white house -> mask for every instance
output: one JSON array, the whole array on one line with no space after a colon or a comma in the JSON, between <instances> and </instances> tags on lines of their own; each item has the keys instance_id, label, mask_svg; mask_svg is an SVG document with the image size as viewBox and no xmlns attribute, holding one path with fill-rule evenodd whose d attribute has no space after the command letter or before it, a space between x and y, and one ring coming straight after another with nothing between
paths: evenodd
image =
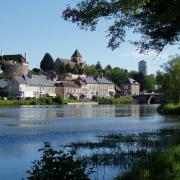
<instances>
[{"instance_id":1,"label":"white house","mask_svg":"<svg viewBox=\"0 0 180 180\"><path fill-rule=\"evenodd\" d=\"M129 96L134 96L139 95L140 91L140 84L138 82L131 78L129 78L121 85L122 91L122 95Z\"/></svg>"},{"instance_id":2,"label":"white house","mask_svg":"<svg viewBox=\"0 0 180 180\"><path fill-rule=\"evenodd\" d=\"M84 77L80 78L80 79L86 83L86 87L88 92L87 94L87 98L92 98L92 96L103 97L113 97L115 94L115 87L114 83L113 83L110 81L104 78L100 78L86 77L82 78Z\"/></svg>"},{"instance_id":3,"label":"white house","mask_svg":"<svg viewBox=\"0 0 180 180\"><path fill-rule=\"evenodd\" d=\"M92 77L80 77L82 78L78 78L80 79L86 84L84 85L83 86L83 90L87 89L86 97L89 99L90 99L94 96L99 96L99 85L97 81Z\"/></svg>"},{"instance_id":4,"label":"white house","mask_svg":"<svg viewBox=\"0 0 180 180\"><path fill-rule=\"evenodd\" d=\"M81 91L81 87L80 85L73 81L62 81L64 82L56 83L56 92L57 96L61 96L65 99L73 98L74 99L80 99Z\"/></svg>"},{"instance_id":5,"label":"white house","mask_svg":"<svg viewBox=\"0 0 180 180\"><path fill-rule=\"evenodd\" d=\"M20 77L16 76L10 81L9 86L9 91L13 96L21 98L33 97L38 98L44 96L56 96L54 82L49 79L47 79L47 77L43 75L33 75L29 76L22 76Z\"/></svg>"},{"instance_id":6,"label":"white house","mask_svg":"<svg viewBox=\"0 0 180 180\"><path fill-rule=\"evenodd\" d=\"M98 91L99 89L98 96L101 97L114 97L115 93L115 87L114 83L113 83L110 81L104 78L96 78L96 82L97 81L99 86Z\"/></svg>"}]
</instances>

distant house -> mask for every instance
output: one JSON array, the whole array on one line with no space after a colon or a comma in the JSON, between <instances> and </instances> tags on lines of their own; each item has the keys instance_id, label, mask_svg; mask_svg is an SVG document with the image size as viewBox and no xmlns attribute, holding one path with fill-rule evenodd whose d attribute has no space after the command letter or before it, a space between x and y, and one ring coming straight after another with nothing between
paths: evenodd
<instances>
[{"instance_id":1,"label":"distant house","mask_svg":"<svg viewBox=\"0 0 180 180\"><path fill-rule=\"evenodd\" d=\"M80 77L81 80L86 83L87 94L87 98L91 99L93 96L102 97L114 97L115 93L115 87L114 83L113 83L110 81L104 78L100 78L86 77Z\"/></svg>"},{"instance_id":2,"label":"distant house","mask_svg":"<svg viewBox=\"0 0 180 180\"><path fill-rule=\"evenodd\" d=\"M5 79L0 79L0 97L6 97L8 94L8 83L9 81Z\"/></svg>"},{"instance_id":3,"label":"distant house","mask_svg":"<svg viewBox=\"0 0 180 180\"><path fill-rule=\"evenodd\" d=\"M90 99L94 96L99 96L99 85L97 81L92 77L80 77L82 78L78 78L80 79L87 85L84 85L84 89L87 89L87 91L86 95L88 99Z\"/></svg>"},{"instance_id":4,"label":"distant house","mask_svg":"<svg viewBox=\"0 0 180 180\"><path fill-rule=\"evenodd\" d=\"M64 81L60 83L56 84L56 94L65 98L66 99L70 98L83 99L90 99L94 96L103 97L113 97L115 94L115 89L114 84L110 81L109 81L104 78L96 78L96 79L92 77L79 77L75 80L69 81Z\"/></svg>"},{"instance_id":5,"label":"distant house","mask_svg":"<svg viewBox=\"0 0 180 180\"><path fill-rule=\"evenodd\" d=\"M71 98L76 99L80 99L81 90L81 86L75 82L73 81L65 81L58 83L54 86L56 86L56 95L59 96L63 97L65 99L69 99Z\"/></svg>"},{"instance_id":6,"label":"distant house","mask_svg":"<svg viewBox=\"0 0 180 180\"><path fill-rule=\"evenodd\" d=\"M47 77L43 75L33 75L29 76L20 76L22 77L17 76L13 77L13 78L10 82L9 87L9 91L13 96L21 98L33 97L38 98L44 96L56 96L54 82L49 79L47 79Z\"/></svg>"},{"instance_id":7,"label":"distant house","mask_svg":"<svg viewBox=\"0 0 180 180\"><path fill-rule=\"evenodd\" d=\"M29 70L29 63L27 62L26 55L25 57L20 54L17 54L13 55L6 55L0 56L0 62L1 68L5 74L12 77L13 76L18 76L27 75Z\"/></svg>"},{"instance_id":8,"label":"distant house","mask_svg":"<svg viewBox=\"0 0 180 180\"><path fill-rule=\"evenodd\" d=\"M76 49L72 56L71 55L71 60L62 58L57 58L55 62L55 68L58 73L60 64L69 65L72 70L73 68L76 64L78 64L82 67L86 66L86 64L82 57L82 56L77 49Z\"/></svg>"},{"instance_id":9,"label":"distant house","mask_svg":"<svg viewBox=\"0 0 180 180\"><path fill-rule=\"evenodd\" d=\"M128 96L132 96L139 95L140 91L140 84L138 82L131 78L128 78L121 86L122 91L122 95Z\"/></svg>"},{"instance_id":10,"label":"distant house","mask_svg":"<svg viewBox=\"0 0 180 180\"><path fill-rule=\"evenodd\" d=\"M99 91L98 94L99 97L114 97L115 93L115 87L114 83L113 83L110 81L104 78L96 78L96 82L97 81L99 86L98 91Z\"/></svg>"}]
</instances>

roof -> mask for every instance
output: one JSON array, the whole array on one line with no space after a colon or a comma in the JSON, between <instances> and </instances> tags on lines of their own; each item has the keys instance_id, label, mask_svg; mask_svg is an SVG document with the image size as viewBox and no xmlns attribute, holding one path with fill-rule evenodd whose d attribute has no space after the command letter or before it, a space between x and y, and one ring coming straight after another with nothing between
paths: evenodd
<instances>
[{"instance_id":1,"label":"roof","mask_svg":"<svg viewBox=\"0 0 180 180\"><path fill-rule=\"evenodd\" d=\"M54 86L54 82L49 79L47 79L47 77L43 75L32 75L32 77L31 78L27 76L23 76L19 77L17 76L13 78L20 84L27 84L31 86L45 86L50 87Z\"/></svg>"},{"instance_id":2,"label":"roof","mask_svg":"<svg viewBox=\"0 0 180 180\"><path fill-rule=\"evenodd\" d=\"M86 85L86 83L84 81L80 80L79 79L76 83L82 86L82 85Z\"/></svg>"},{"instance_id":3,"label":"roof","mask_svg":"<svg viewBox=\"0 0 180 180\"><path fill-rule=\"evenodd\" d=\"M125 82L124 84L130 84L135 85L139 85L139 83L133 79L132 78L128 78Z\"/></svg>"},{"instance_id":4,"label":"roof","mask_svg":"<svg viewBox=\"0 0 180 180\"><path fill-rule=\"evenodd\" d=\"M98 82L92 77L81 77L82 80L88 84L98 84Z\"/></svg>"},{"instance_id":5,"label":"roof","mask_svg":"<svg viewBox=\"0 0 180 180\"><path fill-rule=\"evenodd\" d=\"M59 87L67 87L80 88L81 86L76 83L72 81L64 81L56 85Z\"/></svg>"},{"instance_id":6,"label":"roof","mask_svg":"<svg viewBox=\"0 0 180 180\"><path fill-rule=\"evenodd\" d=\"M146 63L146 61L142 60L140 61L138 62L140 63Z\"/></svg>"},{"instance_id":7,"label":"roof","mask_svg":"<svg viewBox=\"0 0 180 180\"><path fill-rule=\"evenodd\" d=\"M70 57L81 57L82 59L82 57L78 50L76 49L72 56Z\"/></svg>"},{"instance_id":8,"label":"roof","mask_svg":"<svg viewBox=\"0 0 180 180\"><path fill-rule=\"evenodd\" d=\"M10 60L15 61L21 63L27 63L25 57L24 57L20 54L16 54L12 55L3 55L3 58L1 55L0 58L1 60L2 58L7 61L12 61Z\"/></svg>"},{"instance_id":9,"label":"roof","mask_svg":"<svg viewBox=\"0 0 180 180\"><path fill-rule=\"evenodd\" d=\"M112 84L114 83L104 78L96 78L96 80L97 80L99 84Z\"/></svg>"},{"instance_id":10,"label":"roof","mask_svg":"<svg viewBox=\"0 0 180 180\"><path fill-rule=\"evenodd\" d=\"M70 66L74 66L76 64L72 61L67 59L60 58L56 58L58 59L55 61L59 61L64 64L69 64Z\"/></svg>"},{"instance_id":11,"label":"roof","mask_svg":"<svg viewBox=\"0 0 180 180\"><path fill-rule=\"evenodd\" d=\"M4 88L8 86L8 80L2 79L0 79L0 88Z\"/></svg>"}]
</instances>

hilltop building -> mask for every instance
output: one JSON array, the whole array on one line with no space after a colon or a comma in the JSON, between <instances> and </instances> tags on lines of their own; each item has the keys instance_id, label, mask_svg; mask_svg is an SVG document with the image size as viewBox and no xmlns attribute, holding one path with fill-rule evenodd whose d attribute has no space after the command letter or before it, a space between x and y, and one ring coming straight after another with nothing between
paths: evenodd
<instances>
[{"instance_id":1,"label":"hilltop building","mask_svg":"<svg viewBox=\"0 0 180 180\"><path fill-rule=\"evenodd\" d=\"M72 56L71 55L71 59L69 59L57 58L55 62L55 69L58 73L59 67L61 64L67 65L68 64L72 70L74 66L78 64L79 65L82 67L85 67L86 65L85 61L83 60L82 56L77 49L76 49Z\"/></svg>"},{"instance_id":2,"label":"hilltop building","mask_svg":"<svg viewBox=\"0 0 180 180\"><path fill-rule=\"evenodd\" d=\"M146 61L143 60L139 62L138 65L138 71L142 73L143 75L147 75L147 65Z\"/></svg>"},{"instance_id":3,"label":"hilltop building","mask_svg":"<svg viewBox=\"0 0 180 180\"><path fill-rule=\"evenodd\" d=\"M0 58L0 63L2 71L8 76L12 77L14 76L18 76L27 75L29 71L29 63L27 62L26 55L25 56L25 57L20 54L16 54L14 55L1 55Z\"/></svg>"},{"instance_id":4,"label":"hilltop building","mask_svg":"<svg viewBox=\"0 0 180 180\"><path fill-rule=\"evenodd\" d=\"M127 96L134 96L139 95L139 89L140 84L133 79L129 78L123 83L121 87L119 87L112 82L103 77L87 77L84 73L74 73L76 74L64 72L63 69L64 65L60 67L61 64L66 65L68 64L70 68L74 69L79 68L79 72L86 64L78 50L76 50L72 55L70 60L66 59L58 58L55 63L55 68L59 68L63 71L58 73L54 71L42 72L37 75L32 74L29 70L29 63L27 62L26 55L22 56L21 54L9 55L0 55L0 66L5 74L11 77L7 77L10 80L0 79L0 96L5 97L9 94L17 98L39 98L45 96L49 96L53 97L57 96L61 96L65 99L73 98L74 99L91 99L95 96L98 97L107 98L124 95ZM143 71L146 75L147 71L146 66L146 62L144 61L140 64L145 63L145 70Z\"/></svg>"}]
</instances>

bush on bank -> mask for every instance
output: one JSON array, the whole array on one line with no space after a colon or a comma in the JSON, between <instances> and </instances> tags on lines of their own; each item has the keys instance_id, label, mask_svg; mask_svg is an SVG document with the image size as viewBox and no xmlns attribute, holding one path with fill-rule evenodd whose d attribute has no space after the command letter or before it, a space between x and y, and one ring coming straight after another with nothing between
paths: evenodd
<instances>
[{"instance_id":1,"label":"bush on bank","mask_svg":"<svg viewBox=\"0 0 180 180\"><path fill-rule=\"evenodd\" d=\"M79 160L74 158L74 152L68 152L66 153L61 150L57 151L53 149L49 143L45 142L43 148L38 150L43 152L40 160L34 160L33 165L29 171L26 172L30 175L26 179L33 180L46 180L44 179L53 180L68 180L79 179L87 180L91 179L88 177L92 172L92 170L87 168L87 163L83 160Z\"/></svg>"},{"instance_id":2,"label":"bush on bank","mask_svg":"<svg viewBox=\"0 0 180 180\"><path fill-rule=\"evenodd\" d=\"M135 103L134 99L131 97L121 96L123 97L115 98L98 98L97 100L99 105L100 104L112 104L116 105L121 104L130 104Z\"/></svg>"},{"instance_id":3,"label":"bush on bank","mask_svg":"<svg viewBox=\"0 0 180 180\"><path fill-rule=\"evenodd\" d=\"M171 179L176 180L180 179L180 146L173 148L165 152L161 152L155 153L150 154L146 159L142 160L138 163L134 165L131 171L126 173L123 175L116 178L118 180L135 180L133 179L140 180L158 180L162 179L165 180L169 180Z\"/></svg>"},{"instance_id":4,"label":"bush on bank","mask_svg":"<svg viewBox=\"0 0 180 180\"><path fill-rule=\"evenodd\" d=\"M162 114L171 115L180 115L180 104L174 105L176 104L163 104L158 107L158 112Z\"/></svg>"}]
</instances>

